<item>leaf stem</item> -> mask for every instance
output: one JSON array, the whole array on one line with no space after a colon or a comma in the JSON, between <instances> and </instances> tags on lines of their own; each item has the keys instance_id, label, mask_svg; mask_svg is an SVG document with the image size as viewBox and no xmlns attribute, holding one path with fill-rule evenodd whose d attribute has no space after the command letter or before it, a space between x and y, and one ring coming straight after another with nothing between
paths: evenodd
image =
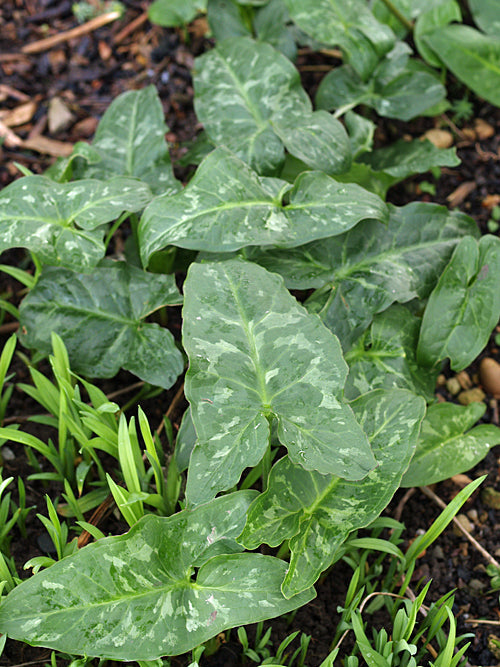
<instances>
[{"instance_id":1,"label":"leaf stem","mask_svg":"<svg viewBox=\"0 0 500 667\"><path fill-rule=\"evenodd\" d=\"M129 215L129 212L124 212L113 224L109 230L104 243L106 250L115 232L118 228Z\"/></svg>"},{"instance_id":2,"label":"leaf stem","mask_svg":"<svg viewBox=\"0 0 500 667\"><path fill-rule=\"evenodd\" d=\"M394 5L391 0L381 0L389 10L402 24L406 28L411 32L413 32L413 23L406 18Z\"/></svg>"},{"instance_id":3,"label":"leaf stem","mask_svg":"<svg viewBox=\"0 0 500 667\"><path fill-rule=\"evenodd\" d=\"M262 488L263 492L267 490L268 480L272 464L271 445L269 441L266 451L262 460Z\"/></svg>"}]
</instances>

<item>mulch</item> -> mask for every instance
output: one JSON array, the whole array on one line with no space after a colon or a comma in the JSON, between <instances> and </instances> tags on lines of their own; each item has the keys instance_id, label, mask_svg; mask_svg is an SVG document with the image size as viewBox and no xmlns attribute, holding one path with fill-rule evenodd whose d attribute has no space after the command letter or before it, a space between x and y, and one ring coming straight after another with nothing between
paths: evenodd
<instances>
[{"instance_id":1,"label":"mulch","mask_svg":"<svg viewBox=\"0 0 500 667\"><path fill-rule=\"evenodd\" d=\"M72 38L61 39L65 32L81 27L72 12L72 0L3 0L0 7L0 126L9 129L0 153L0 188L20 176L18 164L40 174L58 157L66 155L76 141L91 141L99 119L117 94L154 83L160 94L169 130L167 137L178 177L182 179L186 171L175 166L175 160L183 154L183 144L193 139L201 128L194 114L191 71L195 57L211 46L203 17L184 30L168 30L150 24L145 13L149 3L142 0L125 0L123 17ZM451 114L434 119L426 118L410 123L381 120L376 139L381 146L403 136L417 137L436 125L451 133L462 163L457 169L442 169L439 180L428 174L407 180L390 191L388 200L400 205L419 199L458 208L474 217L483 233L496 232L492 212L500 203L500 110L474 99L471 119L458 127ZM452 589L456 589L455 611L461 632L475 633L468 655L471 665L495 665L500 659L491 637L500 636L499 592L491 591L484 557L457 531L450 527L419 560L412 584L432 578L429 600L435 600ZM339 564L318 584L318 598L296 613L289 626L283 618L271 622L276 646L290 631L299 630L312 635L307 664L318 665L328 652L350 574L347 566ZM473 535L490 554L500 560L500 511L480 489L462 510ZM419 490L402 506L404 491L398 492L386 512L393 517L400 503L401 519L408 527L404 537L408 541L428 528L440 510ZM43 664L50 660L50 651L9 641L0 661L6 667ZM19 535L12 547L19 573L28 557L43 553L43 531L32 513L26 539ZM332 57L319 57L302 48L297 63L306 87L312 94ZM469 476L488 474L484 487L500 492L500 448L494 449ZM240 651L234 634L206 664L226 666L241 663ZM158 424L173 398L176 388L142 407ZM9 407L13 414L33 414L41 410L18 391ZM32 471L25 458L4 461L4 475L20 475L25 479ZM37 505L37 511L46 512L43 497L48 490L37 482L28 482L28 502ZM433 489L447 503L459 491L459 480L440 483ZM443 400L457 400L448 388L455 375L445 368L438 392ZM125 373L101 385L109 392L135 382L133 377ZM484 420L498 424L498 407L491 396L484 396L488 409ZM480 386L477 363L467 370L469 389ZM0 274L1 292L15 293L19 286ZM2 255L1 261L25 262L21 250ZM500 362L500 353L493 338L485 353ZM21 362L16 362L17 381L27 381L26 370ZM39 43L49 37L60 41L47 50ZM491 620L493 625L475 625L469 621L479 618ZM174 665L186 665L186 660L172 659ZM0 328L3 341L8 331Z\"/></svg>"}]
</instances>

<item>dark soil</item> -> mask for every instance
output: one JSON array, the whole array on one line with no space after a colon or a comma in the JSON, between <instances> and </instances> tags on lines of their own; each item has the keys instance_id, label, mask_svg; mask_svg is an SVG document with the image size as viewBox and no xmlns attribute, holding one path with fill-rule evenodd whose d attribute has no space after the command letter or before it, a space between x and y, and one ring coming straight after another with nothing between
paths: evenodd
<instances>
[{"instance_id":1,"label":"dark soil","mask_svg":"<svg viewBox=\"0 0 500 667\"><path fill-rule=\"evenodd\" d=\"M161 96L169 129L167 136L174 160L182 154L181 143L192 139L200 129L192 107L193 94L190 71L195 57L210 45L204 35L204 24L200 19L185 32L161 29L145 20L131 23L143 15L148 3L142 0L125 0L126 12L119 21L35 55L21 55L21 46L77 26L69 0L3 0L0 9L0 110L11 110L31 101L34 113L22 124L11 129L23 140L41 135L52 140L51 155L17 146L0 147L0 188L20 175L14 162L42 174L65 144L91 139L100 117L115 97L123 91L155 84ZM390 191L388 200L400 205L419 198L458 208L474 217L483 233L488 233L492 206L500 200L500 110L476 101L470 121L458 129L451 118L421 119L408 125L394 121L382 121L376 140L384 144L406 135L417 137L436 124L452 132L462 164L454 170L443 169L438 181L429 174L411 179ZM458 618L459 633L471 632L475 635L467 656L471 665L495 665L500 659L488 649L488 636L500 634L498 593L490 591L485 558L461 535L450 527L419 560L412 587L421 579L433 581L427 603L456 588L454 612ZM295 629L312 636L306 663L314 667L328 654L350 576L349 568L340 562L317 586L318 598L297 612L289 626L283 617L272 622L274 645ZM485 503L484 487L500 491L499 448L495 448L475 470L468 473L471 479L487 473L487 481L462 510L472 526L473 535L492 556L500 557L500 511ZM22 566L29 558L46 553L50 546L35 512L46 513L45 493L53 498L62 492L59 486L26 481L27 504L37 507L29 516L26 537L15 531L11 549L20 576L24 576ZM400 520L406 524L405 541L409 541L428 528L441 510L419 490L401 507L404 492L400 490L386 512L392 516L402 508ZM50 651L8 641L0 662L3 666L43 665L50 661ZM306 87L312 94L324 71L324 64L333 64L331 57L312 54L303 48L297 62ZM59 95L73 115L70 126L52 135L47 128L48 102ZM234 631L227 634L218 652L203 664L225 666L241 664L240 648ZM141 403L153 428L158 428L181 382L173 389ZM41 408L18 389L9 404L8 417L41 414ZM15 458L3 457L3 475L26 479L33 471L18 447ZM124 372L112 380L98 383L108 393L135 385L136 378ZM0 273L0 291L4 297L20 300L22 286ZM460 488L452 480L436 485L435 493L448 503ZM121 533L127 529L112 513L98 526L106 532ZM16 382L29 382L29 374L22 360L15 360ZM0 261L19 264L26 261L22 250L5 253ZM498 424L498 408L488 395L486 419ZM8 315L0 328L1 343L5 342L11 327ZM493 340L485 353L500 362L500 354ZM449 393L443 380L437 391L445 400L457 400ZM177 428L185 404L180 402L173 414L173 423ZM493 130L488 137L477 131L479 118ZM471 384L478 385L476 365L467 371ZM489 619L494 625L473 625L472 619ZM172 665L186 665L186 659L172 659ZM48 373L49 367L44 361L39 369ZM31 433L42 427L29 423ZM428 194L429 181L436 194ZM179 168L176 173L181 179L185 172ZM454 374L444 371L445 380ZM49 437L45 429L40 437Z\"/></svg>"}]
</instances>

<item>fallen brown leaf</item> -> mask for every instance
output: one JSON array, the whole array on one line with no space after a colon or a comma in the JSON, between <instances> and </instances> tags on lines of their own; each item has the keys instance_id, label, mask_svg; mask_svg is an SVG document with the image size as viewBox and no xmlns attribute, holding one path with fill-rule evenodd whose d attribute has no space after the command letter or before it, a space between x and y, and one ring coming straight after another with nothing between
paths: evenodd
<instances>
[{"instance_id":1,"label":"fallen brown leaf","mask_svg":"<svg viewBox=\"0 0 500 667\"><path fill-rule=\"evenodd\" d=\"M22 104L10 110L0 111L0 120L8 127L14 127L22 125L29 122L35 113L37 107L36 102L30 101Z\"/></svg>"},{"instance_id":2,"label":"fallen brown leaf","mask_svg":"<svg viewBox=\"0 0 500 667\"><path fill-rule=\"evenodd\" d=\"M68 157L72 152L73 148L73 144L55 140L40 135L26 140L22 144L23 147L45 155L49 155L55 157Z\"/></svg>"},{"instance_id":3,"label":"fallen brown leaf","mask_svg":"<svg viewBox=\"0 0 500 667\"><path fill-rule=\"evenodd\" d=\"M3 140L3 145L8 148L14 148L19 146L22 144L22 140L8 127L0 120L0 136Z\"/></svg>"}]
</instances>

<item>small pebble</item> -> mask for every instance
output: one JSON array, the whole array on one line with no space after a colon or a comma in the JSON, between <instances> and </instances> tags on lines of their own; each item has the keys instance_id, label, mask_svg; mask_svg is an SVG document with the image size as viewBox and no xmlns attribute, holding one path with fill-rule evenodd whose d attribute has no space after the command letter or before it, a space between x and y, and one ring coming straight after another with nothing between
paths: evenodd
<instances>
[{"instance_id":1,"label":"small pebble","mask_svg":"<svg viewBox=\"0 0 500 667\"><path fill-rule=\"evenodd\" d=\"M495 398L500 398L500 365L496 360L486 357L481 360L479 374L481 383L487 393L491 395Z\"/></svg>"},{"instance_id":2,"label":"small pebble","mask_svg":"<svg viewBox=\"0 0 500 667\"><path fill-rule=\"evenodd\" d=\"M436 128L427 130L422 136L421 139L424 140L426 139L436 146L438 148L445 149L450 147L453 145L454 141L453 135L449 131Z\"/></svg>"},{"instance_id":3,"label":"small pebble","mask_svg":"<svg viewBox=\"0 0 500 667\"><path fill-rule=\"evenodd\" d=\"M7 446L3 446L0 451L1 458L5 461L10 461L15 459L16 457L13 451Z\"/></svg>"},{"instance_id":4,"label":"small pebble","mask_svg":"<svg viewBox=\"0 0 500 667\"><path fill-rule=\"evenodd\" d=\"M455 377L454 377L447 379L446 384L447 390L451 393L449 394L455 395L459 393L461 389L461 385Z\"/></svg>"},{"instance_id":5,"label":"small pebble","mask_svg":"<svg viewBox=\"0 0 500 667\"><path fill-rule=\"evenodd\" d=\"M456 516L456 518L459 524L468 532L473 532L474 528L473 524L471 523L466 515L461 513ZM453 530L454 534L458 536L462 536L463 534L457 526L453 523Z\"/></svg>"},{"instance_id":6,"label":"small pebble","mask_svg":"<svg viewBox=\"0 0 500 667\"><path fill-rule=\"evenodd\" d=\"M465 390L472 388L472 382L469 375L466 371L460 371L456 376L456 378L460 384L461 388Z\"/></svg>"},{"instance_id":7,"label":"small pebble","mask_svg":"<svg viewBox=\"0 0 500 667\"><path fill-rule=\"evenodd\" d=\"M476 509L472 509L467 512L468 519L469 518L473 523L477 523L478 521L478 513Z\"/></svg>"},{"instance_id":8,"label":"small pebble","mask_svg":"<svg viewBox=\"0 0 500 667\"><path fill-rule=\"evenodd\" d=\"M443 374L439 374L441 375L438 375L436 384L441 387L446 385L447 379L446 381L446 376Z\"/></svg>"},{"instance_id":9,"label":"small pebble","mask_svg":"<svg viewBox=\"0 0 500 667\"><path fill-rule=\"evenodd\" d=\"M469 588L473 590L478 592L483 590L489 585L485 582L481 581L478 579L472 578L469 582Z\"/></svg>"},{"instance_id":10,"label":"small pebble","mask_svg":"<svg viewBox=\"0 0 500 667\"><path fill-rule=\"evenodd\" d=\"M461 392L458 396L458 400L460 404L464 405L468 405L474 402L481 402L485 399L486 395L479 387L477 387Z\"/></svg>"},{"instance_id":11,"label":"small pebble","mask_svg":"<svg viewBox=\"0 0 500 667\"><path fill-rule=\"evenodd\" d=\"M479 140L483 140L487 139L491 137L495 134L495 130L493 126L481 118L476 118L474 124L474 128L477 136Z\"/></svg>"},{"instance_id":12,"label":"small pebble","mask_svg":"<svg viewBox=\"0 0 500 667\"><path fill-rule=\"evenodd\" d=\"M433 548L433 557L439 560L443 560L445 558L443 549L439 545Z\"/></svg>"}]
</instances>

